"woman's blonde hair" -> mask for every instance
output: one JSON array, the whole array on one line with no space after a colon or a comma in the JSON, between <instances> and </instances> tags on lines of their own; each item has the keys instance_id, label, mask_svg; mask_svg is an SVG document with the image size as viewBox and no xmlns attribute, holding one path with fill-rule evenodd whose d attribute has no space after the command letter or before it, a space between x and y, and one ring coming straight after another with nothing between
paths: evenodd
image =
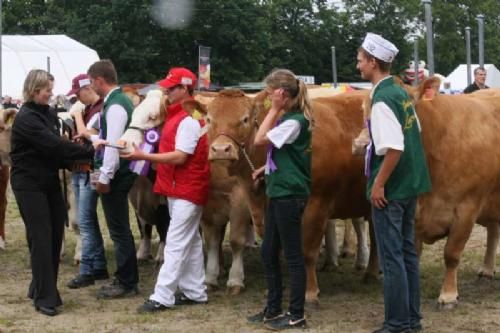
<instances>
[{"instance_id":1,"label":"woman's blonde hair","mask_svg":"<svg viewBox=\"0 0 500 333\"><path fill-rule=\"evenodd\" d=\"M274 69L264 80L265 84L272 89L278 89L282 88L289 93L291 100L288 106L289 109L298 109L303 112L305 117L309 122L309 126L310 130L314 126L313 111L310 99L309 100L306 84L301 80L297 79L295 75L292 71L285 69Z\"/></svg>"},{"instance_id":2,"label":"woman's blonde hair","mask_svg":"<svg viewBox=\"0 0 500 333\"><path fill-rule=\"evenodd\" d=\"M47 71L38 69L34 69L29 72L24 82L23 97L25 102L33 101L34 96L42 89L47 87L51 81L54 81L54 77L49 73Z\"/></svg>"}]
</instances>

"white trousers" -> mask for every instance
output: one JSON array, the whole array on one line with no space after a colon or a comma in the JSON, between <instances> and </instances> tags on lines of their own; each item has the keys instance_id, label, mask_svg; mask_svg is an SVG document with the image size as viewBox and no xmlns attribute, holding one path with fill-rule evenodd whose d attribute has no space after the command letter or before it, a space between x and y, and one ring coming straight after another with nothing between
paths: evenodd
<instances>
[{"instance_id":1,"label":"white trousers","mask_svg":"<svg viewBox=\"0 0 500 333\"><path fill-rule=\"evenodd\" d=\"M160 269L154 292L149 298L166 306L173 306L175 302L174 294L178 288L188 298L195 301L207 301L206 287L204 283L205 279L204 261L201 236L199 230L203 207L186 200L173 198L168 198L168 205L171 218L166 239L166 245L164 251L164 262Z\"/></svg>"}]
</instances>

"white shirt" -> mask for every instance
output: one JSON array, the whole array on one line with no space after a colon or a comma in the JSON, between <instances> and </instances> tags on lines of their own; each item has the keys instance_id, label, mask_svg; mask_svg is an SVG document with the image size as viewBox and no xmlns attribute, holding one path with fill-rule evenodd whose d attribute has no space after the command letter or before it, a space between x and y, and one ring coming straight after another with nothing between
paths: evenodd
<instances>
[{"instance_id":1,"label":"white shirt","mask_svg":"<svg viewBox=\"0 0 500 333\"><path fill-rule=\"evenodd\" d=\"M201 127L199 121L196 120L190 117L185 117L179 124L176 135L175 140L175 149L191 155L193 154L195 150L201 135Z\"/></svg>"},{"instance_id":2,"label":"white shirt","mask_svg":"<svg viewBox=\"0 0 500 333\"><path fill-rule=\"evenodd\" d=\"M300 124L297 120L293 119L289 119L281 123L266 133L266 136L276 148L280 149L284 144L290 144L294 142L297 138L300 133Z\"/></svg>"},{"instance_id":3,"label":"white shirt","mask_svg":"<svg viewBox=\"0 0 500 333\"><path fill-rule=\"evenodd\" d=\"M118 141L125 131L128 118L126 110L120 104L114 104L107 110L106 117L107 131L106 136L106 140L111 143L115 143ZM118 149L110 147L105 147L103 160L103 164L100 170L99 182L103 184L109 184L110 180L113 179L115 173L119 167L119 153Z\"/></svg>"}]
</instances>

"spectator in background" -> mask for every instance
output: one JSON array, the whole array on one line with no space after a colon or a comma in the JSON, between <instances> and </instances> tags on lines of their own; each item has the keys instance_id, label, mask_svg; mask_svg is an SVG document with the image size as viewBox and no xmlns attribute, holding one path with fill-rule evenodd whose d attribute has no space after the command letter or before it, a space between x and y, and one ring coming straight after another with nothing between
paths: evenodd
<instances>
[{"instance_id":1,"label":"spectator in background","mask_svg":"<svg viewBox=\"0 0 500 333\"><path fill-rule=\"evenodd\" d=\"M4 109L13 108L18 109L18 108L17 104L13 103L12 98L9 96L5 96L3 100L3 101L2 105Z\"/></svg>"},{"instance_id":2,"label":"spectator in background","mask_svg":"<svg viewBox=\"0 0 500 333\"><path fill-rule=\"evenodd\" d=\"M468 94L481 89L488 89L489 87L485 84L486 78L487 73L484 67L477 67L474 71L474 81L472 84L465 88L463 92L464 94Z\"/></svg>"}]
</instances>

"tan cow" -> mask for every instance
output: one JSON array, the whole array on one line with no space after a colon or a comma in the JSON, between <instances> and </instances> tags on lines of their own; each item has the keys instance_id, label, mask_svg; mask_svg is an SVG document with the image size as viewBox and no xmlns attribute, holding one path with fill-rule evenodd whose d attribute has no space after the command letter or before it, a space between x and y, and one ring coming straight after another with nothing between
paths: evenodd
<instances>
[{"instance_id":1,"label":"tan cow","mask_svg":"<svg viewBox=\"0 0 500 333\"><path fill-rule=\"evenodd\" d=\"M440 81L436 77L425 81L416 89L405 87L414 98L417 113L422 127L422 139L432 181L432 191L420 197L418 201L415 224L418 252L422 253L422 242L429 244L441 239L447 237L444 253L446 271L438 302L440 308L447 309L455 307L458 303L457 272L460 258L475 222L487 227L487 247L483 265L479 271L480 276L493 277L496 248L498 244L500 223L500 207L498 203L500 199L500 151L497 147L496 141L500 127L500 90L496 89L483 90L469 95L438 95ZM367 133L365 129L356 140L360 142L365 141ZM365 108L365 113L369 115L369 108Z\"/></svg>"},{"instance_id":2,"label":"tan cow","mask_svg":"<svg viewBox=\"0 0 500 333\"><path fill-rule=\"evenodd\" d=\"M419 240L429 244L447 236L444 255L446 269L444 280L438 301L442 308L454 307L458 303L457 271L461 255L475 222L487 227L488 243L484 265L479 274L492 277L494 269L494 256L498 240L498 233L500 218L500 150L497 143L500 126L500 90L493 90L466 95L438 95L436 88L440 85L436 79L429 79L422 83L415 95L416 101L416 109L422 128L422 139L430 171L432 183L432 191L419 199L416 214L416 236ZM432 86L435 91L435 97L428 98L425 93Z\"/></svg>"},{"instance_id":3,"label":"tan cow","mask_svg":"<svg viewBox=\"0 0 500 333\"><path fill-rule=\"evenodd\" d=\"M363 174L364 159L351 155L351 143L363 126L363 114L361 106L363 99L367 96L367 92L353 92L326 98L318 98L313 101L314 115L317 125L312 132L312 191L303 218L303 229L304 251L307 275L306 301L317 302L319 291L316 274L316 266L323 236L329 218L341 218L362 217L370 219L370 208L365 195L366 180ZM257 127L264 117L270 105L265 92L261 93L253 100L238 91L221 92L208 107L207 121L210 125L209 136L213 138L209 158L214 161L220 161L227 166L230 174L236 175L246 191L250 200L258 201L260 195L255 195L251 173L254 166L262 166L265 161L265 147L254 147L253 142ZM375 244L371 241L371 254L367 271L367 275L378 276L378 271L376 257Z\"/></svg>"},{"instance_id":4,"label":"tan cow","mask_svg":"<svg viewBox=\"0 0 500 333\"><path fill-rule=\"evenodd\" d=\"M11 150L11 126L15 117L17 110L13 108L7 109L0 109L0 250L5 249L5 215L7 203L7 192L6 194L10 173L10 161L9 154Z\"/></svg>"},{"instance_id":5,"label":"tan cow","mask_svg":"<svg viewBox=\"0 0 500 333\"><path fill-rule=\"evenodd\" d=\"M251 229L251 221L246 201L242 190L238 188L235 178L228 177L224 169L215 167L211 171L211 186L208 203L204 209L202 220L202 225L207 253L206 284L210 287L217 287L220 273L220 249L224 234L225 227L230 219L230 243L233 255L233 259L227 283L229 293L238 294L244 287L243 251L247 241L247 236ZM159 127L163 122L164 116L163 112L165 103L161 91L149 91L145 99L134 111L130 125L120 140L126 145L126 150L130 149L132 143L138 145L142 143L145 130L155 127ZM190 110L197 108L202 112L203 106L197 102L186 104L186 108Z\"/></svg>"}]
</instances>

